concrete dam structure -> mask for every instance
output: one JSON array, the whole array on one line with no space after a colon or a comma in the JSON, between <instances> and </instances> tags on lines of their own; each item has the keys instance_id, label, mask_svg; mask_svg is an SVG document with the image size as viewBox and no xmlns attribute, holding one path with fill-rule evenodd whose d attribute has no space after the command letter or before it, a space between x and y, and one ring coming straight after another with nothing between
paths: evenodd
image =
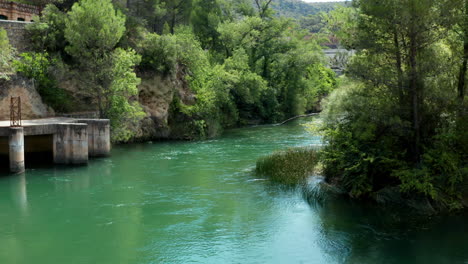
<instances>
[{"instance_id":1,"label":"concrete dam structure","mask_svg":"<svg viewBox=\"0 0 468 264\"><path fill-rule=\"evenodd\" d=\"M10 121L0 121L0 155L8 156L9 160L9 168L11 173L20 173L25 171L25 155L29 153L36 153L51 152L54 164L87 164L89 157L97 157L108 156L111 150L110 135L110 122L106 119L86 119L64 118L46 118L48 119L28 120L24 120L21 127L10 127Z\"/></svg>"}]
</instances>

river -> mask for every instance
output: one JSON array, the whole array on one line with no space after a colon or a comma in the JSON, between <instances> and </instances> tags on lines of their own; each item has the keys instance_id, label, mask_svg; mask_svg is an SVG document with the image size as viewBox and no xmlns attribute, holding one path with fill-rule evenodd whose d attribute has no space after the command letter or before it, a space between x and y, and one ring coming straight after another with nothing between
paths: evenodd
<instances>
[{"instance_id":1,"label":"river","mask_svg":"<svg viewBox=\"0 0 468 264\"><path fill-rule=\"evenodd\" d=\"M113 147L111 158L93 160L85 167L62 167L52 166L28 168L24 176L0 176L0 263L42 263L46 264L63 263L261 263L468 263L468 217L464 215L437 217L413 222L389 210L375 210L371 207L340 200L329 199L321 203L306 198L300 188L289 189L256 177L252 172L257 158L278 149L321 143L319 137L309 135L300 124L308 120L302 119L280 126L266 126L230 130L218 139L196 142L157 142Z\"/></svg>"}]
</instances>

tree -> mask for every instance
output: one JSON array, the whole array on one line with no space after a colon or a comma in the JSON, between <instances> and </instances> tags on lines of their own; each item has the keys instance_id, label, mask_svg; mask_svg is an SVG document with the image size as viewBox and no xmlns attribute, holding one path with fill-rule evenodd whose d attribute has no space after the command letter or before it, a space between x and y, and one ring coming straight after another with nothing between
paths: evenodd
<instances>
[{"instance_id":1,"label":"tree","mask_svg":"<svg viewBox=\"0 0 468 264\"><path fill-rule=\"evenodd\" d=\"M466 77L468 66L468 0L462 0L461 3L460 14L458 19L458 23L461 30L460 34L463 42L463 46L462 61L460 67L458 78L458 83L457 87L458 93L458 98L461 103L463 103L465 96L466 92Z\"/></svg>"},{"instance_id":2,"label":"tree","mask_svg":"<svg viewBox=\"0 0 468 264\"><path fill-rule=\"evenodd\" d=\"M125 28L125 17L119 12L114 9L110 0L99 0L95 1L87 0L82 0L74 5L68 14L69 18L66 22L65 37L69 44L64 50L82 64L90 63L93 64L101 60L105 60L108 54L113 51L123 35Z\"/></svg>"},{"instance_id":3,"label":"tree","mask_svg":"<svg viewBox=\"0 0 468 264\"><path fill-rule=\"evenodd\" d=\"M141 109L129 100L136 95L139 80L133 71L133 67L139 63L140 57L133 52L115 48L125 32L125 17L119 12L114 9L110 0L82 0L74 5L69 13L69 17L66 22L65 37L69 44L64 50L74 58L79 74L79 78L83 85L82 92L95 99L101 118L110 118L115 132L122 132L113 135L119 140L128 138L128 131L124 128L129 124L122 125L122 121L130 119L138 119Z\"/></svg>"},{"instance_id":4,"label":"tree","mask_svg":"<svg viewBox=\"0 0 468 264\"><path fill-rule=\"evenodd\" d=\"M0 79L8 79L9 74L12 72L12 65L11 63L13 59L14 51L14 50L9 43L8 37L6 31L2 29L0 29Z\"/></svg>"},{"instance_id":5,"label":"tree","mask_svg":"<svg viewBox=\"0 0 468 264\"><path fill-rule=\"evenodd\" d=\"M61 11L54 5L47 5L43 11L41 17L39 17L37 23L33 23L26 26L27 31L32 45L32 49L33 49L39 52L46 51L50 53L56 52L60 52L64 51L66 44L66 40L64 34L65 27L65 23L67 18L66 14Z\"/></svg>"},{"instance_id":6,"label":"tree","mask_svg":"<svg viewBox=\"0 0 468 264\"><path fill-rule=\"evenodd\" d=\"M350 61L347 74L350 78L349 83L331 96L324 115L325 139L328 143L323 152L324 170L328 181L337 183L353 197L378 197L381 193L402 192L406 197L427 199L434 205L444 208L457 208L461 206L460 200L462 189L459 185L468 180L466 169L466 133L458 125L455 105L461 60L458 52L452 52L452 47L461 43L454 33L454 14L458 14L459 1L416 0L412 1L388 0L377 2L370 0L355 1L358 13L351 22L340 26L340 30L345 30L347 34L341 34L342 42L356 49L356 54Z\"/></svg>"},{"instance_id":7,"label":"tree","mask_svg":"<svg viewBox=\"0 0 468 264\"><path fill-rule=\"evenodd\" d=\"M191 21L193 28L194 32L199 38L203 48L208 49L219 49L219 34L217 30L218 25L223 21L222 15L223 16L221 7L217 0L195 0L194 5Z\"/></svg>"},{"instance_id":8,"label":"tree","mask_svg":"<svg viewBox=\"0 0 468 264\"><path fill-rule=\"evenodd\" d=\"M265 18L271 15L272 11L271 7L270 9L270 4L271 4L273 0L254 0L255 5L257 9L258 14L261 18Z\"/></svg>"},{"instance_id":9,"label":"tree","mask_svg":"<svg viewBox=\"0 0 468 264\"><path fill-rule=\"evenodd\" d=\"M426 87L423 81L425 73L421 72L422 68L421 54L430 46L442 38L446 29L447 16L441 12L440 1L430 0L407 1L393 0L380 3L362 0L358 2L361 12L361 16L358 23L359 33L357 46L361 49L366 49L375 54L388 54L391 63L394 67L393 71L397 76L391 80L396 82L387 87L399 98L402 118L411 122L413 135L411 153L414 160L419 161L421 157L422 134L424 119L423 106Z\"/></svg>"}]
</instances>

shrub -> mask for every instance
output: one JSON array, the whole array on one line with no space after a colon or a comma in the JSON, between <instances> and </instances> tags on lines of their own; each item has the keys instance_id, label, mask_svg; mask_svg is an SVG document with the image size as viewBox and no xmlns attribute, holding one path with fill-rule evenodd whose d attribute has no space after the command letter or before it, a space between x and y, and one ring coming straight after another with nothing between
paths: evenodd
<instances>
[{"instance_id":1,"label":"shrub","mask_svg":"<svg viewBox=\"0 0 468 264\"><path fill-rule=\"evenodd\" d=\"M291 148L287 150L276 152L268 156L259 159L256 164L256 174L264 176L269 176L274 181L287 184L295 184L303 182L309 176L313 173L316 168L318 158L317 157L317 151L309 147L300 147L296 148Z\"/></svg>"},{"instance_id":2,"label":"shrub","mask_svg":"<svg viewBox=\"0 0 468 264\"><path fill-rule=\"evenodd\" d=\"M28 37L30 40L30 44L32 49L39 52L46 51L50 53L63 51L67 43L64 36L65 23L66 19L66 13L61 12L55 5L51 4L46 6L42 12L41 16L35 19L38 19L38 23L31 23L26 26Z\"/></svg>"},{"instance_id":3,"label":"shrub","mask_svg":"<svg viewBox=\"0 0 468 264\"><path fill-rule=\"evenodd\" d=\"M29 52L20 54L21 60L14 60L14 65L18 73L19 73L26 77L34 80L37 90L46 104L50 106L55 110L61 112L67 112L71 110L71 97L68 92L58 87L56 80L51 73L51 69L57 65L57 60L49 57L48 53L38 53Z\"/></svg>"},{"instance_id":4,"label":"shrub","mask_svg":"<svg viewBox=\"0 0 468 264\"><path fill-rule=\"evenodd\" d=\"M146 35L140 46L142 58L142 61L140 66L143 70L147 70L146 69L155 71L164 75L174 74L175 72L177 61L177 46L176 37L172 35L160 35L153 33L151 33Z\"/></svg>"},{"instance_id":5,"label":"shrub","mask_svg":"<svg viewBox=\"0 0 468 264\"><path fill-rule=\"evenodd\" d=\"M12 72L11 62L13 58L14 50L9 43L9 41L5 30L1 29L0 30L0 79L8 79L8 73Z\"/></svg>"}]
</instances>

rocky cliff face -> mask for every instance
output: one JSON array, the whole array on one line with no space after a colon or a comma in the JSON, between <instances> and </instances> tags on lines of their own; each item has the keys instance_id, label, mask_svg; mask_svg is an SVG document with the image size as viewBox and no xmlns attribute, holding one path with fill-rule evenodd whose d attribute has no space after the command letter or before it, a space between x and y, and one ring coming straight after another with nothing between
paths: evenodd
<instances>
[{"instance_id":1,"label":"rocky cliff face","mask_svg":"<svg viewBox=\"0 0 468 264\"><path fill-rule=\"evenodd\" d=\"M164 139L190 139L187 133L191 128L189 127L190 119L182 114L172 110L171 105L176 96L183 104L190 105L196 103L196 98L189 88L182 73L175 76L164 77L151 73L140 73L141 83L138 87L139 92L138 96L138 100L147 116L134 128L135 136L131 141L142 141ZM54 115L54 110L44 104L32 81L18 76L14 76L8 81L0 80L0 120L9 120L10 109L10 96L21 96L22 104L22 113L23 119L30 119L41 118ZM76 107L75 111L85 111L96 110L91 107L94 103L79 93L80 84L75 81L71 74L68 78L59 78L59 87L66 90L72 94L75 100Z\"/></svg>"},{"instance_id":2,"label":"rocky cliff face","mask_svg":"<svg viewBox=\"0 0 468 264\"><path fill-rule=\"evenodd\" d=\"M175 97L179 98L182 103L189 105L194 104L196 100L195 96L190 90L184 78L182 72L176 76L164 77L150 73L141 73L139 77L141 78L141 83L138 87L139 93L138 99L143 109L147 115L140 123L138 128L135 128L137 132L134 141L140 141L156 139L184 139L184 135L180 135L180 129L175 130L171 126L171 119L178 113L171 113L171 105Z\"/></svg>"},{"instance_id":3,"label":"rocky cliff face","mask_svg":"<svg viewBox=\"0 0 468 264\"><path fill-rule=\"evenodd\" d=\"M36 90L32 81L16 76L12 76L11 80L0 80L0 120L9 120L10 110L10 99L13 95L15 97L20 96L22 104L22 119L30 119L41 118L54 115L53 110L48 108L42 101L41 97Z\"/></svg>"}]
</instances>

